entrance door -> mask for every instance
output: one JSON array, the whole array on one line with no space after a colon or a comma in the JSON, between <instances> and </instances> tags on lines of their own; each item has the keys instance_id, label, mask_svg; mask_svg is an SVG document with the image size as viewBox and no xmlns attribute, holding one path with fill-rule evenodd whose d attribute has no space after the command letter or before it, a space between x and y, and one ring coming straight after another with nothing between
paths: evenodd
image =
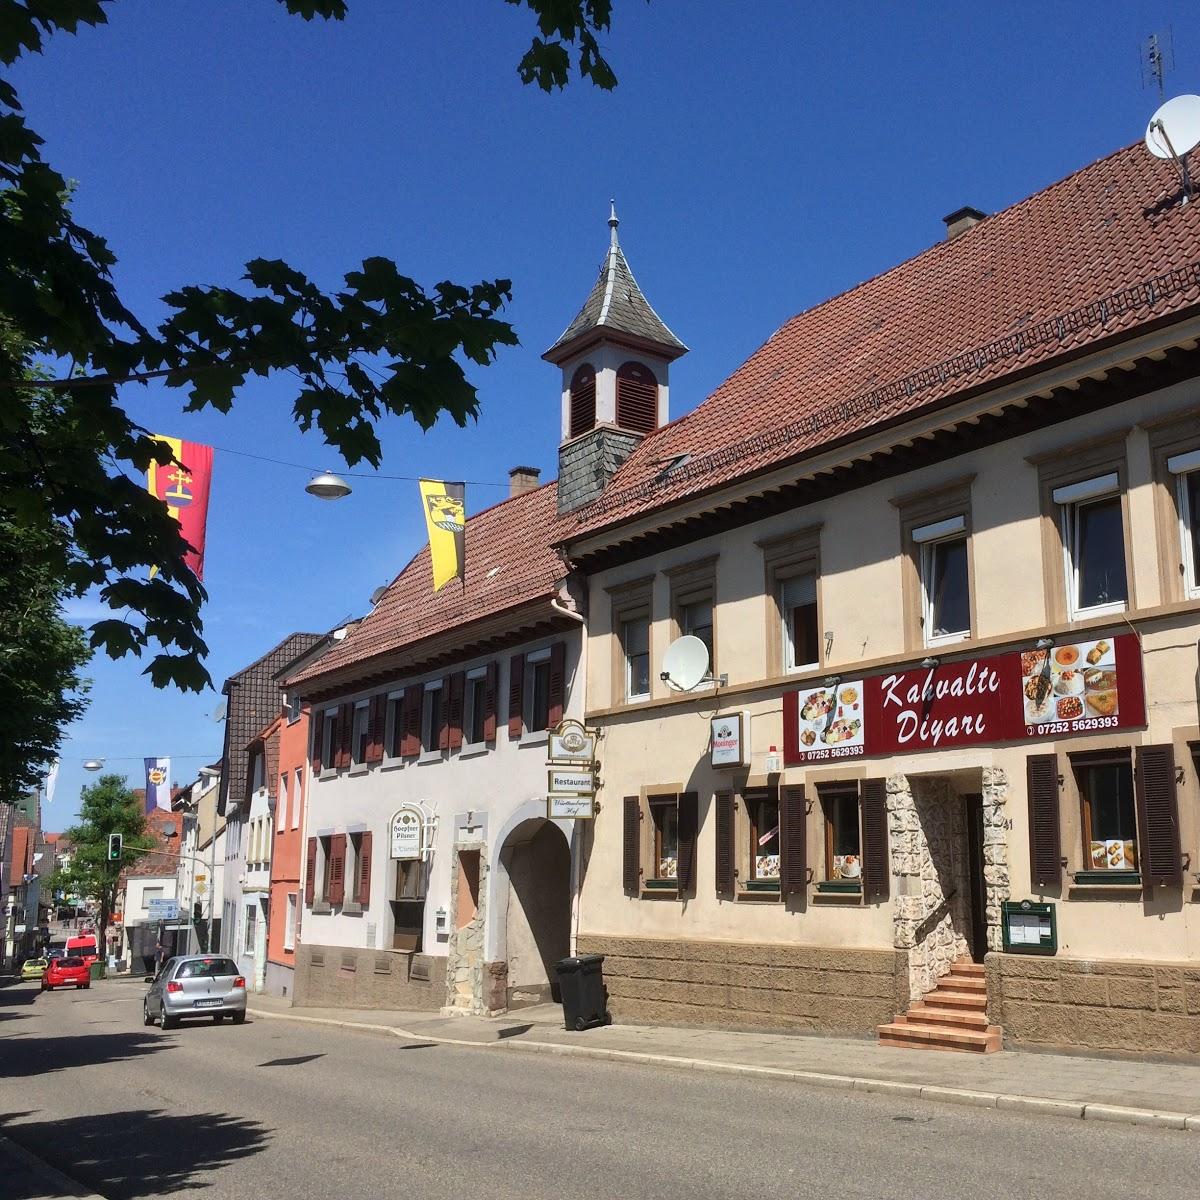
<instances>
[{"instance_id":1,"label":"entrance door","mask_svg":"<svg viewBox=\"0 0 1200 1200\"><path fill-rule=\"evenodd\" d=\"M982 796L978 794L969 794L963 797L967 808L968 892L967 900L972 958L975 963L982 963L987 950L986 889L984 874L984 856Z\"/></svg>"}]
</instances>

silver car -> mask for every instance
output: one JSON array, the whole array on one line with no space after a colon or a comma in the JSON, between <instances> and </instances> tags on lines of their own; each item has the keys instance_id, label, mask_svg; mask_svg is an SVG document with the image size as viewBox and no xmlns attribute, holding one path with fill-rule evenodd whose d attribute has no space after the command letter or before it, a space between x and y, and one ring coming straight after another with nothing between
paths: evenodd
<instances>
[{"instance_id":1,"label":"silver car","mask_svg":"<svg viewBox=\"0 0 1200 1200\"><path fill-rule=\"evenodd\" d=\"M169 958L156 976L145 978L152 985L144 999L144 1025L159 1024L164 1030L176 1027L183 1017L208 1017L220 1024L228 1015L236 1025L244 1022L246 1013L246 981L234 960L220 955L200 954Z\"/></svg>"}]
</instances>

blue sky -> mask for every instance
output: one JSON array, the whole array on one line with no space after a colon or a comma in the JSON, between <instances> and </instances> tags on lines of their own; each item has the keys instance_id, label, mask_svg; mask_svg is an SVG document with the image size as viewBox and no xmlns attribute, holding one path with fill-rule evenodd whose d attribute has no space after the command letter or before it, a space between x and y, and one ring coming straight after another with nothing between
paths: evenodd
<instances>
[{"instance_id":1,"label":"blue sky","mask_svg":"<svg viewBox=\"0 0 1200 1200\"><path fill-rule=\"evenodd\" d=\"M58 170L78 181L76 216L110 240L125 301L146 321L161 314L158 297L181 283L233 283L251 256L283 257L329 288L367 255L384 254L421 282L511 277L516 295L507 313L523 343L471 375L481 391L482 418L463 431L445 421L428 434L398 419L384 424L385 472L505 483L509 466L528 463L556 473L559 377L540 357L587 296L606 245L607 198L617 197L623 247L649 300L692 351L672 368L672 415L694 407L791 315L913 255L944 235L941 216L966 203L994 212L1141 135L1158 97L1140 86L1138 44L1148 33L1174 25L1175 68L1167 92L1200 91L1200 36L1181 1L817 6L708 0L618 0L606 51L621 82L612 95L580 83L553 97L520 85L514 68L534 32L530 15L499 0L352 0L346 23L302 22L271 0L215 0L207 5L118 0L107 28L57 38L13 73L28 112ZM370 591L392 578L425 539L415 484L362 479L348 500L326 505L303 494L305 473L217 452L208 538L206 631L216 685L293 630L322 631L365 609ZM48 829L69 825L76 811L84 758L100 755L139 785L143 755L172 755L180 782L220 754L221 728L210 719L219 697L153 690L136 661L93 660L91 710L70 732ZM123 399L135 418L155 431L318 467L341 465L316 434L301 436L290 419L292 379L251 383L230 414L182 414L183 392L130 386ZM472 511L506 495L504 486L468 487Z\"/></svg>"}]
</instances>

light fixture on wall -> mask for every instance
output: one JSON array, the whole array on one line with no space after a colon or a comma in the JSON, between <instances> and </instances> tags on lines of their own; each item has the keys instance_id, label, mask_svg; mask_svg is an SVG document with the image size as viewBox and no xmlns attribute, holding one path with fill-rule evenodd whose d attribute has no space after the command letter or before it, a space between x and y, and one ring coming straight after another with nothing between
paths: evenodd
<instances>
[{"instance_id":1,"label":"light fixture on wall","mask_svg":"<svg viewBox=\"0 0 1200 1200\"><path fill-rule=\"evenodd\" d=\"M931 656L928 656L921 661L921 666L926 669L935 669L939 664L939 660Z\"/></svg>"},{"instance_id":2,"label":"light fixture on wall","mask_svg":"<svg viewBox=\"0 0 1200 1200\"><path fill-rule=\"evenodd\" d=\"M833 675L826 677L823 681L824 687L831 689L836 688L840 683L842 679L842 675Z\"/></svg>"},{"instance_id":3,"label":"light fixture on wall","mask_svg":"<svg viewBox=\"0 0 1200 1200\"><path fill-rule=\"evenodd\" d=\"M1055 645L1055 637L1046 636L1038 639L1035 643L1035 649L1044 650L1051 648Z\"/></svg>"}]
</instances>

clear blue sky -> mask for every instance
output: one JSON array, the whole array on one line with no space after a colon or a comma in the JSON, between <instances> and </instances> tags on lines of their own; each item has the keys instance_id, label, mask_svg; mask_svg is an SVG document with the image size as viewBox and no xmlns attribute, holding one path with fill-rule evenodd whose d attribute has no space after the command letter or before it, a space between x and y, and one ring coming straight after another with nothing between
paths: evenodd
<instances>
[{"instance_id":1,"label":"clear blue sky","mask_svg":"<svg viewBox=\"0 0 1200 1200\"><path fill-rule=\"evenodd\" d=\"M195 4L117 0L106 28L53 39L45 55L24 60L13 75L54 165L78 182L76 215L111 241L125 300L145 321L159 315L158 297L181 283L234 283L248 257L281 256L331 288L366 255L386 254L421 282L511 277L516 295L508 314L523 342L488 369L473 369L483 416L465 431L446 422L427 435L399 420L384 426L385 472L502 482L518 462L556 473L559 376L541 357L589 291L606 244L607 198L617 196L622 243L646 295L692 351L672 368L672 415L694 407L791 315L916 253L943 236L942 216L965 203L994 212L1141 135L1158 97L1140 86L1138 43L1150 32L1174 25L1175 67L1167 92L1200 91L1200 32L1182 0L834 6L701 0L618 0L606 50L621 82L612 95L580 83L553 97L520 85L514 68L534 32L530 14L496 0L351 0L348 21L303 23L272 0ZM366 608L370 591L391 579L424 539L415 485L362 480L349 500L326 505L303 494L304 473L217 453L208 539L206 629L216 685L293 630L321 631ZM173 754L179 782L220 754L221 728L209 719L219 697L155 691L132 660L94 659L92 708L70 733L48 829L73 820L86 756L102 755L139 785L143 755ZM290 379L247 386L231 415L181 413L182 392L130 387L123 398L136 419L158 432L318 466L340 464L317 435L301 436L290 421ZM469 487L471 510L501 498L502 487Z\"/></svg>"}]
</instances>

